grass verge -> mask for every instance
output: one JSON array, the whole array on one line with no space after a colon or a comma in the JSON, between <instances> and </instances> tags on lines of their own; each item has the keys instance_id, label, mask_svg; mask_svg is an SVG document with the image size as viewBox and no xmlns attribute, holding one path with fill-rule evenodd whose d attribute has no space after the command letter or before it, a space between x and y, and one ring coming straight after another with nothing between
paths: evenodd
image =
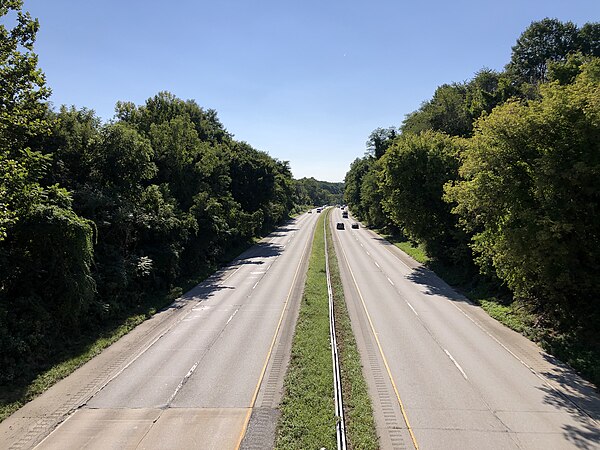
<instances>
[{"instance_id":1,"label":"grass verge","mask_svg":"<svg viewBox=\"0 0 600 450\"><path fill-rule=\"evenodd\" d=\"M326 278L323 229L323 223L326 215L321 215L318 220L313 242L305 286L291 352L291 357L284 384L284 394L281 404L281 416L279 420L275 449L315 449L324 448L331 449L336 447L335 424L331 353L329 338L328 296Z\"/></svg>"},{"instance_id":2,"label":"grass verge","mask_svg":"<svg viewBox=\"0 0 600 450\"><path fill-rule=\"evenodd\" d=\"M340 358L342 384L348 448L368 450L379 448L372 407L366 383L363 375L360 357L352 329L345 301L338 263L331 234L331 227L327 227L329 263L334 301L334 310L336 325L336 336Z\"/></svg>"}]
</instances>

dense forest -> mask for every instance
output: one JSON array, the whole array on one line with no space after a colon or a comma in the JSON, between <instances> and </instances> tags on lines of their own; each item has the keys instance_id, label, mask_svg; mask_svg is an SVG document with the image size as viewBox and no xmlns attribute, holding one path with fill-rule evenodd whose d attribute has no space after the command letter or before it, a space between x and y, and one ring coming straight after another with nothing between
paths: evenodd
<instances>
[{"instance_id":1,"label":"dense forest","mask_svg":"<svg viewBox=\"0 0 600 450\"><path fill-rule=\"evenodd\" d=\"M512 49L512 56L502 73L483 68L469 81L442 85L420 108L407 116L400 127L378 128L369 137L365 156L354 161L345 179L345 198L356 216L377 228L385 228L424 248L431 259L462 272L463 280L483 280L505 294L505 301L527 311L534 319L533 327L543 330L537 337L548 347L600 382L600 343L597 332L600 327L600 303L597 286L600 275L600 23L586 23L581 28L552 18L533 23L523 32ZM586 348L576 356L573 347L582 344Z\"/></svg>"},{"instance_id":2,"label":"dense forest","mask_svg":"<svg viewBox=\"0 0 600 450\"><path fill-rule=\"evenodd\" d=\"M108 323L117 322L149 297L168 292L185 280L208 274L219 263L287 219L296 208L341 199L343 185L319 182L313 179L293 180L289 165L234 139L219 120L216 111L202 108L194 100L182 100L167 92L159 93L141 105L119 101L114 119L104 124L93 110L62 107L56 112L48 102L50 94L33 48L39 23L21 9L22 1L3 2L0 17L15 16L14 27L0 26L0 238L0 385L26 381L58 357L70 341L102 333Z\"/></svg>"},{"instance_id":3,"label":"dense forest","mask_svg":"<svg viewBox=\"0 0 600 450\"><path fill-rule=\"evenodd\" d=\"M308 205L315 206L343 204L344 187L343 183L328 182L324 181L319 181L311 177L312 178L303 178L295 180L296 190L296 198L299 203L303 205Z\"/></svg>"}]
</instances>

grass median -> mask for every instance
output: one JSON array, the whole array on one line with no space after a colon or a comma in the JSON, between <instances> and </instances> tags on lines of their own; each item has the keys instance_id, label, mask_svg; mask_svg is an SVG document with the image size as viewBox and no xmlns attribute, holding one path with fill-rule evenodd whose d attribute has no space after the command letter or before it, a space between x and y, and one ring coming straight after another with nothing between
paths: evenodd
<instances>
[{"instance_id":1,"label":"grass median","mask_svg":"<svg viewBox=\"0 0 600 450\"><path fill-rule=\"evenodd\" d=\"M362 366L346 305L338 263L331 234L331 227L327 226L329 263L334 302L334 309L336 325L336 337L340 359L346 429L348 448L352 449L373 450L379 448L371 402L362 370Z\"/></svg>"},{"instance_id":2,"label":"grass median","mask_svg":"<svg viewBox=\"0 0 600 450\"><path fill-rule=\"evenodd\" d=\"M331 449L336 448L335 426L336 422L334 404L331 351L329 339L328 295L327 288L323 228L323 222L328 214L322 214L318 220L313 241L303 296L291 351L291 357L284 385L285 392L281 404L281 416L279 421L275 449Z\"/></svg>"},{"instance_id":3,"label":"grass median","mask_svg":"<svg viewBox=\"0 0 600 450\"><path fill-rule=\"evenodd\" d=\"M291 352L291 358L285 382L285 391L281 406L282 415L279 422L275 448L280 449L332 449L336 447L333 381L330 340L329 334L328 298L325 259L325 242L323 234L323 222L328 219L329 211L318 219L312 248L306 282ZM334 296L336 320L336 335L339 348L348 445L350 449L374 449L378 447L370 400L362 373L362 367L346 309L340 277L332 241L330 227L326 227L328 235L330 266Z\"/></svg>"}]
</instances>

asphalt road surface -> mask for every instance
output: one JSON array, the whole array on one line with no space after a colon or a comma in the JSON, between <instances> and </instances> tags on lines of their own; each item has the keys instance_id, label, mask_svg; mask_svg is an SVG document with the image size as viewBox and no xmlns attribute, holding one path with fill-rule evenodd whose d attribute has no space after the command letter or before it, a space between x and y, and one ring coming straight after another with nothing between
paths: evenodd
<instances>
[{"instance_id":1,"label":"asphalt road surface","mask_svg":"<svg viewBox=\"0 0 600 450\"><path fill-rule=\"evenodd\" d=\"M276 411L305 274L306 262L317 214L305 214L280 228L243 254L229 266L181 298L168 310L159 314L126 337L86 365L0 425L0 448L30 448L35 445L40 449L158 449L173 448L232 449L240 447L246 430L251 430L243 443L244 448L265 448L272 445Z\"/></svg>"},{"instance_id":2,"label":"asphalt road surface","mask_svg":"<svg viewBox=\"0 0 600 450\"><path fill-rule=\"evenodd\" d=\"M460 449L600 449L600 401L592 386L581 379L569 368L545 354L533 343L499 324L454 291L433 273L369 230L351 228L352 219L343 219L337 208L331 217L345 294L373 403L381 448ZM336 229L335 222L345 222L345 230Z\"/></svg>"}]
</instances>

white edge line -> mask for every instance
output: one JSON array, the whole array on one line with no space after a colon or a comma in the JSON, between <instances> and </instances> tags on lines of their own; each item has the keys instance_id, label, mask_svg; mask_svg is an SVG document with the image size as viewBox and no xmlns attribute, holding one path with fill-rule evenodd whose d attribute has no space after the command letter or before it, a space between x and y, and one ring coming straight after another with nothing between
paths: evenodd
<instances>
[{"instance_id":1,"label":"white edge line","mask_svg":"<svg viewBox=\"0 0 600 450\"><path fill-rule=\"evenodd\" d=\"M443 350L458 369L461 373L465 380L468 380L468 378L466 374L462 368L450 353L444 348Z\"/></svg>"},{"instance_id":2,"label":"white edge line","mask_svg":"<svg viewBox=\"0 0 600 450\"><path fill-rule=\"evenodd\" d=\"M226 325L230 323L230 322L239 310L240 309L239 306L229 318L226 323Z\"/></svg>"},{"instance_id":3,"label":"white edge line","mask_svg":"<svg viewBox=\"0 0 600 450\"><path fill-rule=\"evenodd\" d=\"M405 301L408 306L409 306L416 316L420 316L419 315L412 305L406 300Z\"/></svg>"}]
</instances>

